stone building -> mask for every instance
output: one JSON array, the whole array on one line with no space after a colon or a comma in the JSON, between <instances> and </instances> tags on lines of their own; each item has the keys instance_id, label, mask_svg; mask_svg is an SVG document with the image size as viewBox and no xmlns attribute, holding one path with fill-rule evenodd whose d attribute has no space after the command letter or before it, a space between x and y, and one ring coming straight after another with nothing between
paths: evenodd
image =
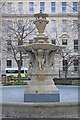
<instances>
[{"instance_id":1,"label":"stone building","mask_svg":"<svg viewBox=\"0 0 80 120\"><path fill-rule=\"evenodd\" d=\"M0 50L0 74L5 73L5 68L10 67L17 67L16 61L15 60L13 56L8 53L5 53L4 48L7 49L11 49L9 48L10 44L10 39L7 39L6 35L7 37L6 30L9 36L10 31L10 27L13 28L15 27L15 23L22 22L24 18L24 21L28 21L29 23L28 31L30 31L35 27L33 24L34 17L33 15L40 12L40 9L43 13L47 13L49 15L47 19L49 20L49 23L46 28L45 33L49 38L49 40L52 44L61 45L65 45L65 48L64 53L65 57L59 56L61 55L56 55L54 60L54 64L53 71L55 71L57 77L61 77L64 76L65 70L68 63L69 63L68 72L68 76L77 77L79 76L79 66L78 68L79 63L78 60L79 62L77 55L78 57L78 42L79 44L78 35L78 4L79 0L41 0L43 1L37 0L6 0L2 0L0 11L3 13L2 14L0 18L0 25L2 26L0 30L0 47L1 45ZM31 34L26 37L23 44L30 44L33 42L33 38L34 38L37 32L35 29ZM29 58L24 55L22 67L26 67L29 65L28 60ZM67 53L67 57L66 55ZM76 60L75 58L76 56ZM23 26L23 23L22 24Z\"/></svg>"}]
</instances>

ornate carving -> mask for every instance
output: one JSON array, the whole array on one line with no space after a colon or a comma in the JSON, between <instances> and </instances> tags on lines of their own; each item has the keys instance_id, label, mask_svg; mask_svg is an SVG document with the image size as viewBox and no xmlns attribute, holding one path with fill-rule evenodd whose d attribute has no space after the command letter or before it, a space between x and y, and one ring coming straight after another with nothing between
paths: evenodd
<instances>
[{"instance_id":1,"label":"ornate carving","mask_svg":"<svg viewBox=\"0 0 80 120\"><path fill-rule=\"evenodd\" d=\"M45 57L46 59L44 52L44 50L43 49L40 49L36 50L31 50L35 53L35 57L38 62L38 66L40 70L42 70L45 62L46 62L46 61Z\"/></svg>"}]
</instances>

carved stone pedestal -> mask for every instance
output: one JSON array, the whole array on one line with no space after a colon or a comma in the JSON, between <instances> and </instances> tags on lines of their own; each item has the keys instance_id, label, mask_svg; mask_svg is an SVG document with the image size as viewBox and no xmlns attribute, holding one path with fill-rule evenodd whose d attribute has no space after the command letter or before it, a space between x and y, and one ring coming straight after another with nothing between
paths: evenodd
<instances>
[{"instance_id":1,"label":"carved stone pedestal","mask_svg":"<svg viewBox=\"0 0 80 120\"><path fill-rule=\"evenodd\" d=\"M43 73L44 74L36 74L32 75L32 80L26 91L24 93L24 102L59 102L60 100L59 90L57 88L52 80L52 76L53 77L51 74L47 74Z\"/></svg>"}]
</instances>

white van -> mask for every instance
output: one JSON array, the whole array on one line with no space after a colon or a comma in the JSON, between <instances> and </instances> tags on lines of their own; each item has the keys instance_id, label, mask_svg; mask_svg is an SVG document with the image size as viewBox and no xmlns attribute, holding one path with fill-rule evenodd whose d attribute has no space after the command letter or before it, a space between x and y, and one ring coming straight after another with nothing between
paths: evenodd
<instances>
[{"instance_id":1,"label":"white van","mask_svg":"<svg viewBox=\"0 0 80 120\"><path fill-rule=\"evenodd\" d=\"M5 69L6 73L6 77L7 76L18 78L18 68L7 68ZM28 78L27 72L28 68L24 67L22 67L21 70L21 78Z\"/></svg>"}]
</instances>

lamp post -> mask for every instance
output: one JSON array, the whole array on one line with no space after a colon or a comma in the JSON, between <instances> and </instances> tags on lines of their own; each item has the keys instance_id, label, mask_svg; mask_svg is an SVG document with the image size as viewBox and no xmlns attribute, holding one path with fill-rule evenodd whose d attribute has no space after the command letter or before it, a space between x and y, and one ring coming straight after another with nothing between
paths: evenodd
<instances>
[{"instance_id":1,"label":"lamp post","mask_svg":"<svg viewBox=\"0 0 80 120\"><path fill-rule=\"evenodd\" d=\"M59 79L60 77L60 60L59 62Z\"/></svg>"}]
</instances>

